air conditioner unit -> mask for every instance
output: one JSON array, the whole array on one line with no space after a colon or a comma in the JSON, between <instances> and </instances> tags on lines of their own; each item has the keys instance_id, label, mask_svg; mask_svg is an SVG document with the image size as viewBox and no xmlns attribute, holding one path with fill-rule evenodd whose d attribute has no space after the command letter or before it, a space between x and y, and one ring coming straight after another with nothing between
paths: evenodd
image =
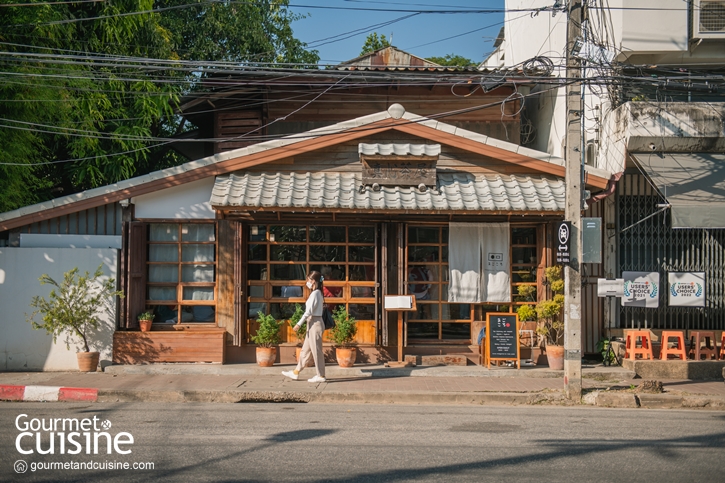
<instances>
[{"instance_id":1,"label":"air conditioner unit","mask_svg":"<svg viewBox=\"0 0 725 483\"><path fill-rule=\"evenodd\" d=\"M725 0L695 0L693 3L693 37L701 39L725 39Z\"/></svg>"}]
</instances>

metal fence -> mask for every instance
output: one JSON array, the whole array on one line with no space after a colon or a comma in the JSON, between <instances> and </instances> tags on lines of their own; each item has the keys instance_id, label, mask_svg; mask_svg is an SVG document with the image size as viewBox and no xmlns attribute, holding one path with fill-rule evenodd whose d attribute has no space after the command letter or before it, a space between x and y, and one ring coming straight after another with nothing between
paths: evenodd
<instances>
[{"instance_id":1,"label":"metal fence","mask_svg":"<svg viewBox=\"0 0 725 483\"><path fill-rule=\"evenodd\" d=\"M661 285L667 284L667 272L697 271L706 273L706 306L701 308L669 307L667 290L660 290L659 308L655 309L632 307L621 307L619 324L621 328L644 327L657 329L702 330L725 330L724 282L725 278L725 229L672 229L668 210L644 220L648 216L658 211L658 206L665 201L640 173L627 173L620 180L617 191L617 230L619 253L618 276L623 271L659 271Z\"/></svg>"}]
</instances>

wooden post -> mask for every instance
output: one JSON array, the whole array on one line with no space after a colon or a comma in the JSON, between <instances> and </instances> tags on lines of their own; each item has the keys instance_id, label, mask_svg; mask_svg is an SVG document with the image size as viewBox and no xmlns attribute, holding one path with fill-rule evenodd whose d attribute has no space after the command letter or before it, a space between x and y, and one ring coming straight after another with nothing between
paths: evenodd
<instances>
[{"instance_id":1,"label":"wooden post","mask_svg":"<svg viewBox=\"0 0 725 483\"><path fill-rule=\"evenodd\" d=\"M384 298L384 310L388 312L398 311L398 353L397 362L388 363L388 366L400 367L404 367L408 365L404 360L404 317L403 312L408 311L413 311L417 310L416 301L414 295L386 295Z\"/></svg>"}]
</instances>

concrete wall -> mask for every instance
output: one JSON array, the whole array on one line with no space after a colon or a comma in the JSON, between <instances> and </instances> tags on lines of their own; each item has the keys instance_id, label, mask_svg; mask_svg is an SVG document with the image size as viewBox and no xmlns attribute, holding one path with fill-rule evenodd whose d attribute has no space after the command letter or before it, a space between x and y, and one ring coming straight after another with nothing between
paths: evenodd
<instances>
[{"instance_id":1,"label":"concrete wall","mask_svg":"<svg viewBox=\"0 0 725 483\"><path fill-rule=\"evenodd\" d=\"M82 273L86 271L93 273L101 263L106 277L117 278L118 250L108 249L32 248L0 248L0 371L74 371L78 370L76 353L81 345L71 344L69 351L66 346L66 336L60 335L54 345L51 336L40 330L34 330L24 315L32 313L30 302L34 295L47 297L51 290L49 285L40 285L38 278L45 273L57 280L62 279L63 273L77 266ZM115 328L115 305L113 305L114 312L103 315L98 332L92 336L92 350L101 351L101 366L110 365L112 351L112 339Z\"/></svg>"},{"instance_id":2,"label":"concrete wall","mask_svg":"<svg viewBox=\"0 0 725 483\"><path fill-rule=\"evenodd\" d=\"M215 213L210 204L210 200L215 178L213 176L201 180L133 198L132 201L135 205L135 217L139 219L215 219Z\"/></svg>"}]
</instances>

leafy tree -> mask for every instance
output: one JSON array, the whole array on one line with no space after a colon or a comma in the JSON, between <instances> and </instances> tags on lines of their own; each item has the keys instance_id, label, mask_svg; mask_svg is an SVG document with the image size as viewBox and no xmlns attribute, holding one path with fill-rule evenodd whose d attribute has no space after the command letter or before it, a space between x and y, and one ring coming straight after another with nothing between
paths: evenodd
<instances>
[{"instance_id":1,"label":"leafy tree","mask_svg":"<svg viewBox=\"0 0 725 483\"><path fill-rule=\"evenodd\" d=\"M448 54L442 57L437 57L437 56L426 58L426 60L430 61L442 66L456 66L465 67L478 65L472 60L459 55L452 54Z\"/></svg>"},{"instance_id":2,"label":"leafy tree","mask_svg":"<svg viewBox=\"0 0 725 483\"><path fill-rule=\"evenodd\" d=\"M378 36L377 32L373 32L367 36L361 52L360 54L361 56L369 53L374 52L380 49L391 46L391 45L387 38L383 35Z\"/></svg>"},{"instance_id":3,"label":"leafy tree","mask_svg":"<svg viewBox=\"0 0 725 483\"><path fill-rule=\"evenodd\" d=\"M54 287L50 293L48 299L38 296L33 297L30 304L35 310L32 314L26 316L26 320L31 323L34 329L43 329L53 336L54 343L63 332L68 332L71 339L75 338L83 342L84 352L89 352L88 340L91 333L97 329L99 322L98 317L105 310L110 309L110 299L117 296L123 297L123 292L115 290L115 280L111 278L101 281L103 274L102 265L100 265L92 276L87 271L82 275L78 275L79 271L77 267L65 272L62 281L58 282L45 273L38 279L42 285L50 284ZM34 320L37 315L41 315L42 322L38 323ZM69 349L68 340L66 344Z\"/></svg>"},{"instance_id":4,"label":"leafy tree","mask_svg":"<svg viewBox=\"0 0 725 483\"><path fill-rule=\"evenodd\" d=\"M0 113L0 213L39 201L111 183L183 162L162 140L181 131L180 120L174 111L180 97L197 87L198 80L212 70L188 72L180 60L317 64L317 52L305 50L305 45L293 37L291 22L298 18L287 10L288 0L259 0L248 2L218 2L178 0L115 0L111 2L75 3L1 8L0 25Z\"/></svg>"}]
</instances>

